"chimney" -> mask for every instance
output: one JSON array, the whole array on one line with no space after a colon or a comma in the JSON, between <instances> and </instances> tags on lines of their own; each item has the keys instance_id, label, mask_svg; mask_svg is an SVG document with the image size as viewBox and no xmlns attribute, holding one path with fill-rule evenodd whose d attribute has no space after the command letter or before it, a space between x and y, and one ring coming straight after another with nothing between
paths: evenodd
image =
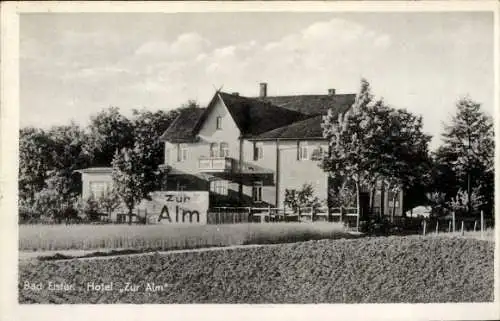
<instances>
[{"instance_id":1,"label":"chimney","mask_svg":"<svg viewBox=\"0 0 500 321\"><path fill-rule=\"evenodd\" d=\"M335 95L336 91L334 88L330 88L329 90L328 88L328 95L332 96Z\"/></svg>"},{"instance_id":2,"label":"chimney","mask_svg":"<svg viewBox=\"0 0 500 321\"><path fill-rule=\"evenodd\" d=\"M239 96L239 92L233 92L232 95L237 96Z\"/></svg>"},{"instance_id":3,"label":"chimney","mask_svg":"<svg viewBox=\"0 0 500 321\"><path fill-rule=\"evenodd\" d=\"M260 93L259 97L261 98L265 98L267 95L267 83L260 83Z\"/></svg>"}]
</instances>

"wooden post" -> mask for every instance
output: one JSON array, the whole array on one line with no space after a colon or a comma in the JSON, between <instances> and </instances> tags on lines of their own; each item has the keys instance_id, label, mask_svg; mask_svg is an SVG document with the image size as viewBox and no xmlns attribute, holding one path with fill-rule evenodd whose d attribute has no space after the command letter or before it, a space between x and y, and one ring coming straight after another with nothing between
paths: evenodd
<instances>
[{"instance_id":1,"label":"wooden post","mask_svg":"<svg viewBox=\"0 0 500 321\"><path fill-rule=\"evenodd\" d=\"M461 235L464 236L464 222L462 219L461 224Z\"/></svg>"},{"instance_id":2,"label":"wooden post","mask_svg":"<svg viewBox=\"0 0 500 321\"><path fill-rule=\"evenodd\" d=\"M451 232L451 226L452 222L450 221L449 220L448 232Z\"/></svg>"},{"instance_id":3,"label":"wooden post","mask_svg":"<svg viewBox=\"0 0 500 321\"><path fill-rule=\"evenodd\" d=\"M343 207L340 207L340 223L343 224L343 211L344 211Z\"/></svg>"},{"instance_id":4,"label":"wooden post","mask_svg":"<svg viewBox=\"0 0 500 321\"><path fill-rule=\"evenodd\" d=\"M435 233L438 234L439 234L439 222L438 219L436 225L436 229Z\"/></svg>"},{"instance_id":5,"label":"wooden post","mask_svg":"<svg viewBox=\"0 0 500 321\"><path fill-rule=\"evenodd\" d=\"M481 239L485 238L484 237L484 214L482 210L481 211L481 225L480 223L481 229Z\"/></svg>"},{"instance_id":6,"label":"wooden post","mask_svg":"<svg viewBox=\"0 0 500 321\"><path fill-rule=\"evenodd\" d=\"M426 222L428 221L424 220L423 223L423 236L427 235L426 234Z\"/></svg>"},{"instance_id":7,"label":"wooden post","mask_svg":"<svg viewBox=\"0 0 500 321\"><path fill-rule=\"evenodd\" d=\"M358 209L356 219L356 231L359 232L360 216L361 207L358 206Z\"/></svg>"},{"instance_id":8,"label":"wooden post","mask_svg":"<svg viewBox=\"0 0 500 321\"><path fill-rule=\"evenodd\" d=\"M455 220L455 211L453 211L452 214L452 223L453 221L452 226L452 231L454 232L456 231Z\"/></svg>"},{"instance_id":9,"label":"wooden post","mask_svg":"<svg viewBox=\"0 0 500 321\"><path fill-rule=\"evenodd\" d=\"M473 231L476 232L477 226L477 220L475 220L474 223L474 227Z\"/></svg>"}]
</instances>

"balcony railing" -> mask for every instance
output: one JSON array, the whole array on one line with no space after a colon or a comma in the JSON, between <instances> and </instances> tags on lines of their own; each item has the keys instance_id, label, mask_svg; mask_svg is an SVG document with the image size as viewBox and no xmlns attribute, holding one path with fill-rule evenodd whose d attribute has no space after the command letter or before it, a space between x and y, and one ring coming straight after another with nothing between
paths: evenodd
<instances>
[{"instance_id":1,"label":"balcony railing","mask_svg":"<svg viewBox=\"0 0 500 321\"><path fill-rule=\"evenodd\" d=\"M230 172L232 169L232 159L228 157L203 157L199 159L199 165L198 167L200 171L207 172Z\"/></svg>"}]
</instances>

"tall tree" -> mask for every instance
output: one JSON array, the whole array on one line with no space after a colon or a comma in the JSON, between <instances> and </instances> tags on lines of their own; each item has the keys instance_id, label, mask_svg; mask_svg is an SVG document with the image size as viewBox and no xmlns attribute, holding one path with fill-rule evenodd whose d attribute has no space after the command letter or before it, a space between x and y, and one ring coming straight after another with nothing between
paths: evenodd
<instances>
[{"instance_id":1,"label":"tall tree","mask_svg":"<svg viewBox=\"0 0 500 321\"><path fill-rule=\"evenodd\" d=\"M114 189L128 209L129 223L130 225L132 223L133 211L135 207L144 197L149 192L148 188L149 186L145 172L142 159L142 150L136 146L133 148L124 148L117 152L112 162L112 176Z\"/></svg>"},{"instance_id":2,"label":"tall tree","mask_svg":"<svg viewBox=\"0 0 500 321\"><path fill-rule=\"evenodd\" d=\"M459 100L456 105L457 111L453 117L450 124L446 125L443 135L443 145L437 152L437 158L446 162L445 165L452 169L455 174L458 184L462 189L467 191L467 196L470 201L474 188L477 187L487 200L487 205L492 211L493 199L494 144L493 123L491 117L485 114L481 110L481 105L468 97ZM472 205L469 201L467 212L471 215L472 209Z\"/></svg>"},{"instance_id":3,"label":"tall tree","mask_svg":"<svg viewBox=\"0 0 500 321\"><path fill-rule=\"evenodd\" d=\"M361 88L351 109L335 117L336 111L329 111L323 122L323 136L329 140L329 152L320 165L332 176L340 176L355 183L359 208L360 190L370 190L372 195L380 182L392 190L394 195L403 190L411 187L422 181L428 171L429 165L428 143L431 137L422 132L422 119L404 110L397 110L386 105L382 99L374 100L369 84L364 78L361 83ZM373 201L373 195L370 202L373 207ZM394 215L394 206L392 211Z\"/></svg>"},{"instance_id":4,"label":"tall tree","mask_svg":"<svg viewBox=\"0 0 500 321\"><path fill-rule=\"evenodd\" d=\"M383 178L385 184L392 193L393 197L392 201L393 205L391 213L394 217L395 211L396 198L401 191L410 191L411 189L420 185L426 186L430 179L431 162L428 147L431 137L423 132L423 124L421 116L417 116L405 110L399 109L400 110L391 109L387 118L388 124L384 125L384 130L378 137L382 138L379 158L380 156L379 167L377 170Z\"/></svg>"},{"instance_id":5,"label":"tall tree","mask_svg":"<svg viewBox=\"0 0 500 321\"><path fill-rule=\"evenodd\" d=\"M110 166L116 151L118 151L124 148L133 146L134 138L134 134L133 125L130 120L120 113L119 107L111 107L91 117L90 125L88 127L88 140L83 148L87 154L92 155L92 166Z\"/></svg>"},{"instance_id":6,"label":"tall tree","mask_svg":"<svg viewBox=\"0 0 500 321\"><path fill-rule=\"evenodd\" d=\"M135 145L140 151L141 159L148 186L147 191L161 188L161 180L162 176L159 172L158 166L164 163L164 143L160 141L160 137L168 126L171 124L178 114L177 110L167 112L161 111L153 112L145 110L133 110L133 116L132 123L134 130L134 135Z\"/></svg>"},{"instance_id":7,"label":"tall tree","mask_svg":"<svg viewBox=\"0 0 500 321\"><path fill-rule=\"evenodd\" d=\"M81 189L79 177L75 174L75 170L83 168L88 166L90 156L84 151L83 146L87 140L87 136L83 130L75 123L64 126L54 126L48 132L52 144L52 148L49 152L51 156L52 168L48 174L51 181L51 188L56 188L58 193L62 194L65 197L71 198L78 194Z\"/></svg>"},{"instance_id":8,"label":"tall tree","mask_svg":"<svg viewBox=\"0 0 500 321\"><path fill-rule=\"evenodd\" d=\"M34 194L43 189L48 172L52 167L52 161L51 157L52 143L50 137L44 130L31 127L27 127L20 130L19 141L19 193L20 199L28 201L33 200Z\"/></svg>"},{"instance_id":9,"label":"tall tree","mask_svg":"<svg viewBox=\"0 0 500 321\"><path fill-rule=\"evenodd\" d=\"M362 78L360 91L356 96L353 106L344 114L339 114L333 109L328 110L328 114L324 117L322 125L323 131L323 136L329 141L329 149L326 156L322 160L320 165L331 177L336 178L340 177L343 179L352 181L356 189L356 193L358 212L359 214L361 210L360 205L360 192L363 187L368 187L373 184L373 175L376 164L376 160L368 155L371 153L370 148L371 130L377 127L371 122L375 119L370 116L370 109L374 102L369 83Z\"/></svg>"}]
</instances>

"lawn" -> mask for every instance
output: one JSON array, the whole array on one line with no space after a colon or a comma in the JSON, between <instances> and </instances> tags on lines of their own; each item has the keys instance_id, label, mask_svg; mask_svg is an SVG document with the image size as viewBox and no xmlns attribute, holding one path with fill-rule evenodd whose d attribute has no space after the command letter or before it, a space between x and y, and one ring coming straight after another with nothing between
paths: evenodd
<instances>
[{"instance_id":1,"label":"lawn","mask_svg":"<svg viewBox=\"0 0 500 321\"><path fill-rule=\"evenodd\" d=\"M238 249L168 254L147 254L97 259L32 262L19 266L19 302L24 303L261 303L374 303L483 302L493 300L493 242L462 238L408 236L404 237L371 237L355 239L321 240ZM48 286L49 282L65 283L71 288L66 291L49 291ZM92 285L102 284L113 285L106 291L92 290ZM135 291L122 291L128 282ZM41 284L38 290L24 286Z\"/></svg>"},{"instance_id":2,"label":"lawn","mask_svg":"<svg viewBox=\"0 0 500 321\"><path fill-rule=\"evenodd\" d=\"M341 224L331 223L287 223L214 225L74 225L19 225L19 251L88 250L113 249L158 250L189 249L194 248L254 244L282 243L324 239L349 238L354 236L345 231Z\"/></svg>"}]
</instances>

